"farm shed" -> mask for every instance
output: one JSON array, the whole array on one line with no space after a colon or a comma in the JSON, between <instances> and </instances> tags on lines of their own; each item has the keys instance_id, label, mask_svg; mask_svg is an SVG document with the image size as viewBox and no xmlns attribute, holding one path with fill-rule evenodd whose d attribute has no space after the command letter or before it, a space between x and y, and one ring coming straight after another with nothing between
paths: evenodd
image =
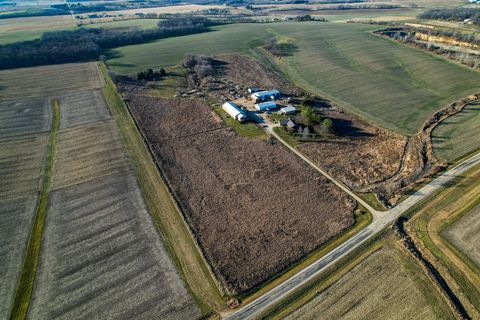
<instances>
[{"instance_id":1,"label":"farm shed","mask_svg":"<svg viewBox=\"0 0 480 320\"><path fill-rule=\"evenodd\" d=\"M297 109L293 106L289 106L287 107L281 108L280 110L280 114L289 115L295 114L297 111Z\"/></svg>"},{"instance_id":2,"label":"farm shed","mask_svg":"<svg viewBox=\"0 0 480 320\"><path fill-rule=\"evenodd\" d=\"M280 92L277 90L272 90L268 91L264 91L256 92L251 95L251 98L256 101L264 101L268 99L274 100L280 96Z\"/></svg>"},{"instance_id":3,"label":"farm shed","mask_svg":"<svg viewBox=\"0 0 480 320\"><path fill-rule=\"evenodd\" d=\"M277 107L276 103L272 101L267 101L269 102L266 102L255 104L255 109L258 111L264 111L271 110L277 108Z\"/></svg>"},{"instance_id":4,"label":"farm shed","mask_svg":"<svg viewBox=\"0 0 480 320\"><path fill-rule=\"evenodd\" d=\"M245 122L247 118L245 112L233 103L231 102L227 102L223 104L222 109L228 113L231 117L240 122Z\"/></svg>"}]
</instances>

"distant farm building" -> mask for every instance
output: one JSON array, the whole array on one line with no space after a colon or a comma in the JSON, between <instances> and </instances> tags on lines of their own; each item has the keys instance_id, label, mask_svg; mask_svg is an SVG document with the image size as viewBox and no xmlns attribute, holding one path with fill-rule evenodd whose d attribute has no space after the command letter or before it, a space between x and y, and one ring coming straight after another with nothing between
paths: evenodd
<instances>
[{"instance_id":1,"label":"distant farm building","mask_svg":"<svg viewBox=\"0 0 480 320\"><path fill-rule=\"evenodd\" d=\"M222 105L222 109L226 112L234 119L240 122L245 122L247 119L247 117L244 111L242 110L237 106L231 102L227 102Z\"/></svg>"},{"instance_id":2,"label":"distant farm building","mask_svg":"<svg viewBox=\"0 0 480 320\"><path fill-rule=\"evenodd\" d=\"M291 115L296 114L297 110L294 106L289 106L287 107L281 108L280 110L280 114L287 115Z\"/></svg>"},{"instance_id":3,"label":"distant farm building","mask_svg":"<svg viewBox=\"0 0 480 320\"><path fill-rule=\"evenodd\" d=\"M278 108L277 107L276 103L272 101L268 101L266 102L255 104L255 109L258 111L262 111L260 112L271 110Z\"/></svg>"},{"instance_id":4,"label":"distant farm building","mask_svg":"<svg viewBox=\"0 0 480 320\"><path fill-rule=\"evenodd\" d=\"M269 91L262 91L256 92L251 95L251 98L255 101L275 100L276 99L280 97L280 92L277 90L271 90Z\"/></svg>"}]
</instances>

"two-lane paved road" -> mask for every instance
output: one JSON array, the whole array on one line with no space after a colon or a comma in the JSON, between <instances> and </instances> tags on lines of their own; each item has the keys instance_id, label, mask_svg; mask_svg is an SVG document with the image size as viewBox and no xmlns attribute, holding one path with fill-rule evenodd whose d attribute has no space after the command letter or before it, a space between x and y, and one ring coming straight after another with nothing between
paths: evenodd
<instances>
[{"instance_id":1,"label":"two-lane paved road","mask_svg":"<svg viewBox=\"0 0 480 320\"><path fill-rule=\"evenodd\" d=\"M402 214L437 191L448 182L457 177L469 169L480 163L480 152L459 164L425 186L397 206L385 212L381 212L374 210L367 204L342 184L329 175L294 148L289 145L274 132L272 124L266 121L267 125L265 129L291 150L342 189L361 203L371 211L373 216L373 221L370 225L330 252L318 260L250 303L237 310L224 318L229 320L238 319L254 319L267 309L273 306L282 299L317 276L340 259L348 254L386 227L392 223Z\"/></svg>"}]
</instances>

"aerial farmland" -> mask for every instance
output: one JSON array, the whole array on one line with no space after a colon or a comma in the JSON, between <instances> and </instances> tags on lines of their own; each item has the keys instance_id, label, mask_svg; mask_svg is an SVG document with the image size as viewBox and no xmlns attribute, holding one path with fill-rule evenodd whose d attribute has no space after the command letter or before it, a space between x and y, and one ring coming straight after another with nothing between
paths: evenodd
<instances>
[{"instance_id":1,"label":"aerial farmland","mask_svg":"<svg viewBox=\"0 0 480 320\"><path fill-rule=\"evenodd\" d=\"M12 165L1 169L8 170L9 183L2 185L2 231L6 239L1 242L19 249L25 247L36 203L34 196L43 185L39 182L43 172L52 114L52 100L58 101L60 112L54 166L48 204L45 214L43 237L35 240L41 245L36 281L28 311L31 318L61 318L84 317L91 313L101 317L118 317L142 313L149 319L153 313L175 318L187 318L198 315L199 311L168 256L147 210L129 160L101 92L102 84L97 65L92 63L44 68L50 79L50 84L35 79L36 69L23 69L20 73L26 83L24 92L34 103L16 100L15 83L4 81L2 94L6 99L2 120L12 119L16 122L26 124L5 131L1 140L3 163ZM7 316L15 291L15 283L22 269L23 253L19 250L13 251L1 246L8 253L2 269L9 271L2 275L2 297L9 299L1 303L7 308L1 312ZM8 227L18 223L25 228L12 233ZM29 111L20 114L11 112L8 106ZM99 290L106 293L104 299L98 299ZM113 309L106 309L103 304L118 305ZM163 304L152 304L153 300L162 300ZM28 121L29 116L43 121ZM3 73L1 79L9 79ZM128 270L128 276L121 270ZM112 292L104 291L109 287ZM72 79L71 73L77 75Z\"/></svg>"},{"instance_id":2,"label":"aerial farmland","mask_svg":"<svg viewBox=\"0 0 480 320\"><path fill-rule=\"evenodd\" d=\"M290 263L306 255L353 223L354 202L327 181L304 165L280 146L264 141L238 137L235 133L221 125L221 120L208 106L179 100L171 102L155 98L133 96L128 98L134 115L151 146L160 167L164 172L196 235L209 261L227 289L236 293L244 292L275 275ZM174 109L181 112L177 113L166 111L156 113L156 109ZM187 114L180 111L188 106L196 110ZM169 122L177 125L167 131L163 129ZM315 229L307 227L312 219L317 222ZM184 127L190 128L186 135L182 133ZM297 212L293 220L290 212ZM207 121L192 122L199 118Z\"/></svg>"},{"instance_id":3,"label":"aerial farmland","mask_svg":"<svg viewBox=\"0 0 480 320\"><path fill-rule=\"evenodd\" d=\"M266 319L480 319L479 181L480 177L480 4L475 0L291 1L197 1L174 4L160 1L0 1L0 303L0 320L93 319L239 320Z\"/></svg>"}]
</instances>

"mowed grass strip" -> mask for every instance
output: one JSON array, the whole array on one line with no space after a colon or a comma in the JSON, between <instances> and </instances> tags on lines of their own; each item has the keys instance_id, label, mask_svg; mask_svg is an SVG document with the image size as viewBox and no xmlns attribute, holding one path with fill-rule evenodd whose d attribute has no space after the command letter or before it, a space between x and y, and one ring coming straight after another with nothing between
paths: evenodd
<instances>
[{"instance_id":1,"label":"mowed grass strip","mask_svg":"<svg viewBox=\"0 0 480 320\"><path fill-rule=\"evenodd\" d=\"M160 231L167 249L180 274L185 281L191 293L200 307L203 314L207 314L214 310L218 311L225 308L223 298L206 262L201 254L194 241L189 229L174 202L153 160L151 155L126 106L120 97L114 84L110 78L103 63L101 69L106 81L106 86L103 90L104 96L116 122L133 165L149 211L156 227Z\"/></svg>"},{"instance_id":2,"label":"mowed grass strip","mask_svg":"<svg viewBox=\"0 0 480 320\"><path fill-rule=\"evenodd\" d=\"M410 223L414 231L413 235L423 242L427 253L433 255L440 263L442 274L448 281L456 284L452 287L473 318L479 318L480 302L480 268L474 260L475 252L467 252L469 242L474 243L478 228L478 223L473 223L466 228L456 227L457 222L462 226L462 218L468 219L468 213L479 204L480 185L476 182L480 179L480 167L478 166L470 170L455 181L455 187L447 186L430 201L415 211ZM465 244L454 241L453 237L460 237Z\"/></svg>"},{"instance_id":3,"label":"mowed grass strip","mask_svg":"<svg viewBox=\"0 0 480 320\"><path fill-rule=\"evenodd\" d=\"M40 254L41 242L42 238L46 212L48 204L48 197L53 173L57 143L57 136L60 118L60 109L58 100L53 100L53 120L49 144L46 157L45 172L39 197L36 210L35 219L30 235L25 254L25 259L21 275L18 283L10 319L25 319L27 314L36 274Z\"/></svg>"},{"instance_id":4,"label":"mowed grass strip","mask_svg":"<svg viewBox=\"0 0 480 320\"><path fill-rule=\"evenodd\" d=\"M456 64L427 52L412 48L370 33L377 27L357 24L319 23L240 24L215 27L209 32L193 35L164 39L145 44L118 48L112 52L112 58L108 63L116 71L126 73L139 71L151 67L156 68L174 66L188 53L214 55L234 52L258 57L258 50L252 50L264 44L266 39L274 37L281 39L288 39L293 48L280 59L274 59L292 80L309 91L326 97L340 104L355 113L386 128L391 129L403 134L414 134L422 123L432 114L449 103L477 91L480 80L480 73Z\"/></svg>"},{"instance_id":5,"label":"mowed grass strip","mask_svg":"<svg viewBox=\"0 0 480 320\"><path fill-rule=\"evenodd\" d=\"M439 156L444 158L450 162L453 162L471 153L480 148L480 104L468 105L460 112L442 121L432 132L432 139L434 151Z\"/></svg>"}]
</instances>

